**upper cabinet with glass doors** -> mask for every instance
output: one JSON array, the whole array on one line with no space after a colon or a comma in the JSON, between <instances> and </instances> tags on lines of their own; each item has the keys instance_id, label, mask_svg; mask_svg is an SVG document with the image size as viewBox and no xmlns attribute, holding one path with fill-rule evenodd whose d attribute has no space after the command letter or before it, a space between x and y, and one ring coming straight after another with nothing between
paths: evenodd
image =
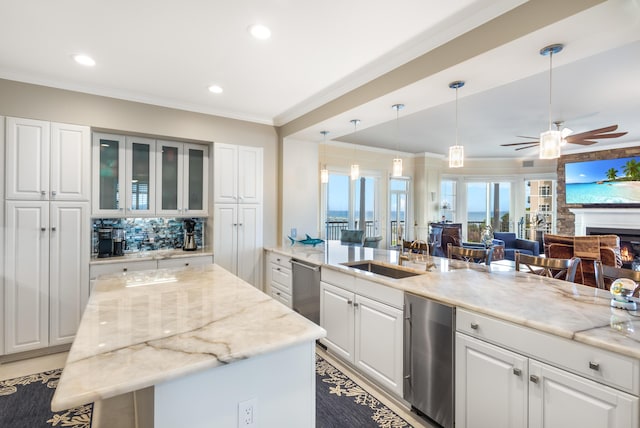
<instances>
[{"instance_id":1,"label":"upper cabinet with glass doors","mask_svg":"<svg viewBox=\"0 0 640 428\"><path fill-rule=\"evenodd\" d=\"M93 133L93 168L94 172L93 191L93 208L92 212L94 216L111 217L146 216L155 214L154 204L155 170L154 158L155 148L155 140L139 137L125 137L120 135Z\"/></svg>"},{"instance_id":2,"label":"upper cabinet with glass doors","mask_svg":"<svg viewBox=\"0 0 640 428\"><path fill-rule=\"evenodd\" d=\"M155 140L147 138L98 133L93 133L93 206L92 215L96 217L129 217L161 215L170 215L202 217L208 214L207 194L208 166L208 145L203 145Z\"/></svg>"},{"instance_id":3,"label":"upper cabinet with glass doors","mask_svg":"<svg viewBox=\"0 0 640 428\"><path fill-rule=\"evenodd\" d=\"M160 215L170 215L198 217L206 216L208 212L208 146L196 144L162 141L158 140L156 152L157 190L156 213Z\"/></svg>"}]
</instances>

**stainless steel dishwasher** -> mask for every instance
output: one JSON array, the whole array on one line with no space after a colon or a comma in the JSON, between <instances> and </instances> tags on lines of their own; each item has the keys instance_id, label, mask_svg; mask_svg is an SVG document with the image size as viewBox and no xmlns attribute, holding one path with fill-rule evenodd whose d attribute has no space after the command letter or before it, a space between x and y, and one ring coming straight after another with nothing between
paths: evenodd
<instances>
[{"instance_id":1,"label":"stainless steel dishwasher","mask_svg":"<svg viewBox=\"0 0 640 428\"><path fill-rule=\"evenodd\" d=\"M295 259L291 259L292 269L292 306L294 310L319 325L320 307L320 266L315 265Z\"/></svg>"},{"instance_id":2,"label":"stainless steel dishwasher","mask_svg":"<svg viewBox=\"0 0 640 428\"><path fill-rule=\"evenodd\" d=\"M454 358L455 308L413 295L405 292L404 359L404 398L417 410L445 428L451 428L454 424Z\"/></svg>"}]
</instances>

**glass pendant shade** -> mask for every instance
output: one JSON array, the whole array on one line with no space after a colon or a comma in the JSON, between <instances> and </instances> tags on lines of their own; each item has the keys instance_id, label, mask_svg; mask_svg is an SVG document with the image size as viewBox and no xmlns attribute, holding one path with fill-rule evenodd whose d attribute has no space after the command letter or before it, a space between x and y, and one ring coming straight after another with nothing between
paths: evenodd
<instances>
[{"instance_id":1,"label":"glass pendant shade","mask_svg":"<svg viewBox=\"0 0 640 428\"><path fill-rule=\"evenodd\" d=\"M394 158L396 159L393 159L392 172L392 177L401 177L403 173L403 170L402 159L398 158Z\"/></svg>"},{"instance_id":2,"label":"glass pendant shade","mask_svg":"<svg viewBox=\"0 0 640 428\"><path fill-rule=\"evenodd\" d=\"M539 159L555 159L560 157L562 135L560 131L549 130L540 134L540 152Z\"/></svg>"},{"instance_id":3,"label":"glass pendant shade","mask_svg":"<svg viewBox=\"0 0 640 428\"><path fill-rule=\"evenodd\" d=\"M463 167L464 151L464 147L460 145L456 145L449 147L449 167L454 168Z\"/></svg>"},{"instance_id":4,"label":"glass pendant shade","mask_svg":"<svg viewBox=\"0 0 640 428\"><path fill-rule=\"evenodd\" d=\"M324 184L328 183L329 179L329 172L327 168L325 167L321 169L320 172L321 183Z\"/></svg>"},{"instance_id":5,"label":"glass pendant shade","mask_svg":"<svg viewBox=\"0 0 640 428\"><path fill-rule=\"evenodd\" d=\"M360 174L359 169L359 165L357 164L352 164L351 166L351 170L350 177L351 175L351 180L356 180L358 179Z\"/></svg>"}]
</instances>

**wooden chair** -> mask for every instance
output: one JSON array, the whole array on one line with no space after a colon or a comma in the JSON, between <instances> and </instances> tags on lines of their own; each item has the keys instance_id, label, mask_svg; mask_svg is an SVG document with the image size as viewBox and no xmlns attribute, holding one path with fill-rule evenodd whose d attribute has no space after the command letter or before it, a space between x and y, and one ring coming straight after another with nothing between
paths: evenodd
<instances>
[{"instance_id":1,"label":"wooden chair","mask_svg":"<svg viewBox=\"0 0 640 428\"><path fill-rule=\"evenodd\" d=\"M429 246L425 241L417 240L415 241L403 241L403 251L406 252L416 253L420 254L429 255Z\"/></svg>"},{"instance_id":2,"label":"wooden chair","mask_svg":"<svg viewBox=\"0 0 640 428\"><path fill-rule=\"evenodd\" d=\"M580 258L574 257L570 259L562 259L533 256L516 252L515 257L515 267L516 271L522 271L526 267L526 272L532 273L543 276L566 280L570 282L574 282L577 269L580 263Z\"/></svg>"},{"instance_id":3,"label":"wooden chair","mask_svg":"<svg viewBox=\"0 0 640 428\"><path fill-rule=\"evenodd\" d=\"M447 253L449 259L455 259L473 263L483 263L488 266L491 262L493 250L493 248L486 249L476 248L470 248L455 246L449 243L447 247Z\"/></svg>"},{"instance_id":4,"label":"wooden chair","mask_svg":"<svg viewBox=\"0 0 640 428\"><path fill-rule=\"evenodd\" d=\"M629 269L622 268L606 265L599 261L595 261L595 275L598 288L605 289L609 289L612 281L619 278L627 278L634 281L640 285L640 271L636 271ZM634 297L639 293L635 292Z\"/></svg>"}]
</instances>

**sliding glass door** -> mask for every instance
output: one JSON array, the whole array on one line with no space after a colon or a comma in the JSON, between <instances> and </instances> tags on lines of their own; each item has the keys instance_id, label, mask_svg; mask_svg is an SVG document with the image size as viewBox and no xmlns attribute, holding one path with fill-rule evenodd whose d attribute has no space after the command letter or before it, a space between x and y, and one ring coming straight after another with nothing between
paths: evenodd
<instances>
[{"instance_id":1,"label":"sliding glass door","mask_svg":"<svg viewBox=\"0 0 640 428\"><path fill-rule=\"evenodd\" d=\"M325 239L332 240L339 240L341 229L360 229L365 230L365 236L377 236L379 232L378 216L378 202L376 198L378 183L378 178L369 176L363 176L356 180L351 180L348 174L330 172L326 190Z\"/></svg>"}]
</instances>

